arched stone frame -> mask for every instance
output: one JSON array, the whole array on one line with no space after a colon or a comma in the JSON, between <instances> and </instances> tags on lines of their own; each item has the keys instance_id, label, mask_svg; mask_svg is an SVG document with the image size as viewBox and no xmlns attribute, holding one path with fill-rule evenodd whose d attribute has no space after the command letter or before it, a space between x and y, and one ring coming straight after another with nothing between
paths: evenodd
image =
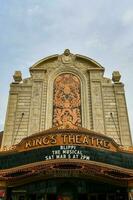
<instances>
[{"instance_id":1,"label":"arched stone frame","mask_svg":"<svg viewBox=\"0 0 133 200\"><path fill-rule=\"evenodd\" d=\"M81 83L81 107L82 123L82 127L89 129L90 129L89 111L88 96L88 90L87 77L82 73L73 67L68 67L68 65L66 69L66 67L58 68L50 73L49 72L48 79L47 96L47 101L46 106L47 104L46 111L46 125L45 129L53 128L52 127L53 103L53 92L54 80L60 75L64 73L71 73L79 78L79 79ZM87 111L88 108L88 113Z\"/></svg>"}]
</instances>

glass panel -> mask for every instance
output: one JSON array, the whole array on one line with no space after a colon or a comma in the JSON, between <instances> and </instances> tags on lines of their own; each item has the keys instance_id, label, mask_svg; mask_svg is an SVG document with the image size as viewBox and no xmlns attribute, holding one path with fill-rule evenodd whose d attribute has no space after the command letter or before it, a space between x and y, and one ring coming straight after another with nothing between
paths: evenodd
<instances>
[{"instance_id":1,"label":"glass panel","mask_svg":"<svg viewBox=\"0 0 133 200\"><path fill-rule=\"evenodd\" d=\"M76 199L81 200L88 200L88 195L86 194L78 194L78 198Z\"/></svg>"},{"instance_id":2,"label":"glass panel","mask_svg":"<svg viewBox=\"0 0 133 200\"><path fill-rule=\"evenodd\" d=\"M89 198L89 200L97 200L97 195L90 195Z\"/></svg>"},{"instance_id":3,"label":"glass panel","mask_svg":"<svg viewBox=\"0 0 133 200\"><path fill-rule=\"evenodd\" d=\"M115 195L113 194L108 194L108 200L116 200Z\"/></svg>"},{"instance_id":4,"label":"glass panel","mask_svg":"<svg viewBox=\"0 0 133 200\"><path fill-rule=\"evenodd\" d=\"M106 200L107 198L106 199L106 194L99 194L98 196L98 200Z\"/></svg>"},{"instance_id":5,"label":"glass panel","mask_svg":"<svg viewBox=\"0 0 133 200\"><path fill-rule=\"evenodd\" d=\"M57 198L55 194L48 194L47 196L47 200L56 200Z\"/></svg>"}]
</instances>

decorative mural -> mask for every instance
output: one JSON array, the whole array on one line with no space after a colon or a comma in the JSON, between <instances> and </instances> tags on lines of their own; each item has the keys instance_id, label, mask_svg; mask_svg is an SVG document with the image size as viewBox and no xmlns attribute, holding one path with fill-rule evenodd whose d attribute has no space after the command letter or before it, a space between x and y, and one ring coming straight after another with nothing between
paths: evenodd
<instances>
[{"instance_id":1,"label":"decorative mural","mask_svg":"<svg viewBox=\"0 0 133 200\"><path fill-rule=\"evenodd\" d=\"M79 126L81 126L81 103L80 88L81 86L80 81L75 75L68 73L64 73L66 74L62 74L57 77L54 82L54 89L53 108L53 127L68 128L75 128Z\"/></svg>"}]
</instances>

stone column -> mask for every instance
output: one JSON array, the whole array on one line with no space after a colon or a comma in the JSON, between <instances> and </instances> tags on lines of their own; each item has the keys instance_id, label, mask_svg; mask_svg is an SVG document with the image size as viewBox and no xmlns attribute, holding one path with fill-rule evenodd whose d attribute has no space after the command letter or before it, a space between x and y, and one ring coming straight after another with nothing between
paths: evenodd
<instances>
[{"instance_id":1,"label":"stone column","mask_svg":"<svg viewBox=\"0 0 133 200\"><path fill-rule=\"evenodd\" d=\"M17 103L18 97L17 86L15 85L11 85L11 90L9 95L8 106L7 111L5 124L3 137L2 144L2 148L5 148L10 146L12 145L15 129L14 131L16 113Z\"/></svg>"},{"instance_id":2,"label":"stone column","mask_svg":"<svg viewBox=\"0 0 133 200\"><path fill-rule=\"evenodd\" d=\"M32 135L31 134L39 132L41 129L41 118L42 108L43 86L44 80L45 70L41 71L43 70L36 70L38 71L33 71L32 74L33 83L32 86L32 93L31 102L30 115L29 124L28 135Z\"/></svg>"},{"instance_id":3,"label":"stone column","mask_svg":"<svg viewBox=\"0 0 133 200\"><path fill-rule=\"evenodd\" d=\"M128 200L133 200L133 181L131 180L132 181L128 181Z\"/></svg>"},{"instance_id":4,"label":"stone column","mask_svg":"<svg viewBox=\"0 0 133 200\"><path fill-rule=\"evenodd\" d=\"M101 133L105 133L105 128L104 115L103 100L102 93L101 78L101 74L100 72L94 73L91 72L90 74L91 82L91 96L92 110L93 126L94 131L101 132Z\"/></svg>"},{"instance_id":5,"label":"stone column","mask_svg":"<svg viewBox=\"0 0 133 200\"><path fill-rule=\"evenodd\" d=\"M133 200L133 189L129 191L128 192L128 200Z\"/></svg>"},{"instance_id":6,"label":"stone column","mask_svg":"<svg viewBox=\"0 0 133 200\"><path fill-rule=\"evenodd\" d=\"M125 97L124 85L120 82L119 81L121 76L120 76L119 72L113 72L112 80L114 81L114 90L115 94L116 102L118 117L119 126L120 132L119 134L121 143L123 144L121 145L126 145L130 146L132 145L131 142L131 135L130 131L128 115L126 102Z\"/></svg>"}]
</instances>

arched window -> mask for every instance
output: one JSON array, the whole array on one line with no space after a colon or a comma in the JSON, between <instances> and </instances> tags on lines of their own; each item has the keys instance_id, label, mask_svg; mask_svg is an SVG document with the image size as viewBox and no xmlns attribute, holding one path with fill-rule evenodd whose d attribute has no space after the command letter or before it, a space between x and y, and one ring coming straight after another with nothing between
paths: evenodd
<instances>
[{"instance_id":1,"label":"arched window","mask_svg":"<svg viewBox=\"0 0 133 200\"><path fill-rule=\"evenodd\" d=\"M54 82L54 88L53 107L53 127L69 128L73 128L79 126L81 126L81 94L80 89L81 91L81 85L80 81L78 77L70 73L63 73L56 78Z\"/></svg>"}]
</instances>

